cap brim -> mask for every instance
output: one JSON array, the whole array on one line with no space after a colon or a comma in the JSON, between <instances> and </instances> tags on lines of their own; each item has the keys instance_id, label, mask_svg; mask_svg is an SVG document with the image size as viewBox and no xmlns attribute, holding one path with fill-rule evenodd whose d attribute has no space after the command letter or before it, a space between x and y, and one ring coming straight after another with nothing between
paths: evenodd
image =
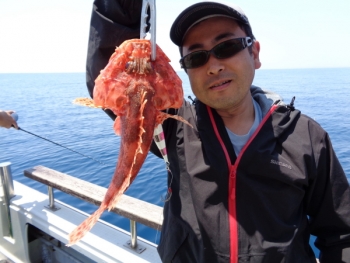
<instances>
[{"instance_id":1,"label":"cap brim","mask_svg":"<svg viewBox=\"0 0 350 263\"><path fill-rule=\"evenodd\" d=\"M243 11L239 8L216 2L201 2L191 6L186 9L177 17L172 26L170 32L170 38L176 45L181 46L186 33L193 25L199 21L203 20L203 18L207 18L220 15L230 17L245 24L249 24L249 22Z\"/></svg>"}]
</instances>

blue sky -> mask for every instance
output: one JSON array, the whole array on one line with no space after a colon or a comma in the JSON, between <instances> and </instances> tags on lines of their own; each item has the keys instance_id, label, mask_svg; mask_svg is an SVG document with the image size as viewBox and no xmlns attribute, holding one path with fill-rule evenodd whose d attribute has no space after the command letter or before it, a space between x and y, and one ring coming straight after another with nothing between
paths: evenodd
<instances>
[{"instance_id":1,"label":"blue sky","mask_svg":"<svg viewBox=\"0 0 350 263\"><path fill-rule=\"evenodd\" d=\"M271 0L266 1L250 0L240 0L230 1L226 3L235 3L242 7L250 21L255 35L261 46L260 56L262 63L262 69L293 68L346 67L350 67L350 17L348 13L350 9L350 0ZM87 49L88 34L90 17L93 0L0 0L0 73L33 72L84 72ZM172 66L178 71L179 49L169 40L169 29L176 16L187 6L198 1L188 0L157 0L157 42L172 61Z\"/></svg>"}]
</instances>

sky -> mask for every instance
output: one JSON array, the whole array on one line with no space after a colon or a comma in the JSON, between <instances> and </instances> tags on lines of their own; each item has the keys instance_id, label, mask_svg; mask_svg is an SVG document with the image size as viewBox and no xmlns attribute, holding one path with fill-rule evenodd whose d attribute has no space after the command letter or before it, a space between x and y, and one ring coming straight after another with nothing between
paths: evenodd
<instances>
[{"instance_id":1,"label":"sky","mask_svg":"<svg viewBox=\"0 0 350 263\"><path fill-rule=\"evenodd\" d=\"M237 4L244 10L251 24L253 32L261 47L260 58L263 69L317 68L350 67L350 18L348 14L350 10L350 0L270 0L266 1L258 0L226 0L227 3ZM0 73L84 72L86 59L90 19L93 0L0 0ZM176 70L180 69L178 61L180 57L177 47L170 41L169 32L172 23L176 17L184 8L198 1L190 0L156 0L157 20L157 43L171 60L171 64Z\"/></svg>"}]
</instances>

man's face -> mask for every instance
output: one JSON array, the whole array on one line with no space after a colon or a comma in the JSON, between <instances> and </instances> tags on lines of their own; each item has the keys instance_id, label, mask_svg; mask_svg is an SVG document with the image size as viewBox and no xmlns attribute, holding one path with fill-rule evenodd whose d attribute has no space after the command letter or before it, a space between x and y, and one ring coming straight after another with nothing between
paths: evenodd
<instances>
[{"instance_id":1,"label":"man's face","mask_svg":"<svg viewBox=\"0 0 350 263\"><path fill-rule=\"evenodd\" d=\"M224 59L217 59L211 54L207 63L200 67L187 70L192 90L196 97L205 104L219 111L229 111L234 110L245 104L250 97L250 89L254 76L255 70L261 66L259 59L259 51L260 47L258 42L253 42L252 54L247 47L232 57ZM246 37L245 33L233 19L224 17L214 17L203 21L192 27L186 34L183 44L183 54L184 56L195 51L204 50L210 50L218 44L224 41L235 38Z\"/></svg>"}]
</instances>

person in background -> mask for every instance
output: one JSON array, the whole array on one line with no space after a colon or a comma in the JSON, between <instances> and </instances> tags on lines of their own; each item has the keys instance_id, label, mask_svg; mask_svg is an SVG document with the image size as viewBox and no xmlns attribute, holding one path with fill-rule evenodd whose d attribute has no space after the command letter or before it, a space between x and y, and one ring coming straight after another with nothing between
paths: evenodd
<instances>
[{"instance_id":1,"label":"person in background","mask_svg":"<svg viewBox=\"0 0 350 263\"><path fill-rule=\"evenodd\" d=\"M10 115L15 112L13 111L4 111L0 110L0 127L8 128L15 127L13 128L18 129L18 126L16 120Z\"/></svg>"},{"instance_id":2,"label":"person in background","mask_svg":"<svg viewBox=\"0 0 350 263\"><path fill-rule=\"evenodd\" d=\"M316 262L314 253L309 243L310 234L317 236L315 244L320 251L320 263L350 262L350 189L347 179L334 151L329 137L319 124L295 108L294 99L287 105L279 96L252 85L255 71L260 68L260 44L253 35L251 24L242 9L237 6L208 1L195 4L184 10L175 20L170 31L170 38L179 48L181 56L180 64L188 75L192 90L196 97L194 102L184 101L180 109L167 109L169 114L178 114L192 124L194 128L169 118L163 124L172 179L169 173L168 183L173 192L170 200L164 205L164 219L158 251L163 262L189 263L195 262L222 263L248 262L253 263L307 263ZM140 13L142 1L96 0L93 5L87 62L87 85L92 97L94 81L118 45L125 40L139 37ZM156 156L162 157L154 143L150 149ZM106 112L114 119L115 115L111 112Z\"/></svg>"}]
</instances>

